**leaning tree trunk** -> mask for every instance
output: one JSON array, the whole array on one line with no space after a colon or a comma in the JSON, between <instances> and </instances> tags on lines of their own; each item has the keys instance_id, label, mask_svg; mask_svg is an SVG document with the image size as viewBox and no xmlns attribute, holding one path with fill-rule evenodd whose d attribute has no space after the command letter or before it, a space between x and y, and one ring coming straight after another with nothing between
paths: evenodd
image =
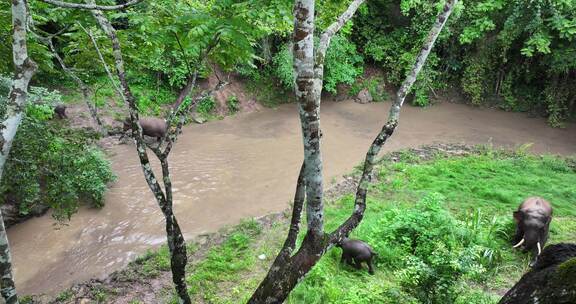
<instances>
[{"instance_id":1,"label":"leaning tree trunk","mask_svg":"<svg viewBox=\"0 0 576 304\"><path fill-rule=\"evenodd\" d=\"M136 102L125 76L124 63L119 40L113 27L105 15L100 10L91 10L92 14L112 42L113 54L115 61L116 73L122 88L122 95L129 107L133 133L136 142L138 154L145 178L159 205L165 218L166 231L169 250L171 257L171 265L173 280L179 299L179 302L187 304L191 302L187 289L185 278L185 269L187 261L186 245L181 230L173 213L172 206L172 192L167 159L170 151L168 150L163 153L156 153L160 159L162 167L165 191L164 193L151 167L142 133L142 129L138 122L139 120ZM93 0L89 0L88 3L93 5Z\"/></svg>"},{"instance_id":2,"label":"leaning tree trunk","mask_svg":"<svg viewBox=\"0 0 576 304\"><path fill-rule=\"evenodd\" d=\"M28 17L27 4L25 0L12 0L13 49L13 59L15 67L15 71L12 85L5 111L4 117L1 117L0 128L0 180L2 179L4 167L10 152L11 146L19 125L22 119L22 112L26 104L27 93L29 83L37 67L35 63L28 57L27 46L27 23ZM0 283L1 293L7 304L11 304L18 303L17 295L12 270L10 249L2 215L0 210Z\"/></svg>"},{"instance_id":3,"label":"leaning tree trunk","mask_svg":"<svg viewBox=\"0 0 576 304\"><path fill-rule=\"evenodd\" d=\"M303 136L304 152L304 161L297 184L291 223L287 238L280 252L271 266L267 275L252 296L248 303L282 303L296 285L313 267L320 259L324 253L350 233L361 222L366 206L366 197L368 185L377 155L386 141L393 133L398 123L400 111L406 96L415 81L427 58L438 36L452 11L457 0L448 0L434 23L413 66L399 90L391 107L387 122L377 136L367 152L361 179L357 189L354 210L351 216L333 232L326 234L323 229L323 217L322 160L320 150L321 131L319 114L323 77L325 55L331 39L354 14L363 1L359 0L353 1L345 12L321 35L318 49L314 52L313 36L314 24L314 0L301 0L296 1L294 11L295 16L294 39L294 69L296 76L296 96L299 106L299 113ZM306 201L307 231L301 246L293 256L299 228L301 213L304 202Z\"/></svg>"}]
</instances>

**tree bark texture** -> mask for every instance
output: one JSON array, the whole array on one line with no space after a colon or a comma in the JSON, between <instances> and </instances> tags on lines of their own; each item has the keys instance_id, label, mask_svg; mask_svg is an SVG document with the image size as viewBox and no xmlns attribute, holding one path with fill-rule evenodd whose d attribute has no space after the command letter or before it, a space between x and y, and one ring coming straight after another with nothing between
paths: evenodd
<instances>
[{"instance_id":1,"label":"tree bark texture","mask_svg":"<svg viewBox=\"0 0 576 304\"><path fill-rule=\"evenodd\" d=\"M250 299L249 303L282 303L296 285L312 268L320 259L324 253L350 233L361 222L366 206L366 198L368 186L377 156L385 142L393 133L398 124L399 114L407 93L413 85L433 46L455 5L458 0L449 0L437 18L428 35L414 65L410 71L398 92L389 113L388 120L376 137L367 152L361 179L357 189L354 209L352 215L339 227L327 236L324 232L323 223L322 160L320 150L320 99L322 88L325 55L331 39L354 14L364 0L353 1L347 9L321 36L318 48L314 53L313 37L314 27L314 0L302 0L295 3L294 12L295 19L294 34L294 69L296 76L295 92L299 107L299 115L302 127L304 150L304 162L298 180L290 229L286 241L266 276ZM297 235L304 197L305 197L308 230L301 246L297 252L291 256Z\"/></svg>"},{"instance_id":2,"label":"tree bark texture","mask_svg":"<svg viewBox=\"0 0 576 304\"><path fill-rule=\"evenodd\" d=\"M26 101L29 83L38 66L28 57L27 46L27 22L29 17L27 8L27 4L25 0L13 0L12 2L13 50L13 60L15 67L15 71L6 109L5 116L0 118L0 180L2 179L4 167L10 152L13 140L16 134L19 125L22 119L23 112L26 105ZM18 303L18 299L13 276L11 256L9 243L6 232L3 218L0 211L0 292L7 304L13 304Z\"/></svg>"},{"instance_id":3,"label":"tree bark texture","mask_svg":"<svg viewBox=\"0 0 576 304\"><path fill-rule=\"evenodd\" d=\"M191 304L191 300L187 292L187 288L185 278L185 269L187 262L187 257L185 241L173 211L172 206L172 190L169 172L168 156L161 153L156 154L159 158L161 163L165 193L162 189L151 167L142 133L142 129L140 125L135 98L132 93L125 76L124 63L120 46L120 43L115 30L105 15L100 10L91 10L92 14L112 42L113 54L115 61L116 73L122 88L122 95L129 107L130 115L132 124L133 136L136 142L137 151L146 181L149 187L153 193L161 209L165 219L168 246L170 251L173 282L179 298L179 303Z\"/></svg>"}]
</instances>

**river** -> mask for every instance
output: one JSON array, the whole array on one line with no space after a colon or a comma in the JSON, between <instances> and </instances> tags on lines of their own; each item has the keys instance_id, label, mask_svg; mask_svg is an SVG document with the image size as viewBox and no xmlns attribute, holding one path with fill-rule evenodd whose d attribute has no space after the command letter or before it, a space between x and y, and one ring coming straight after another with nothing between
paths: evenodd
<instances>
[{"instance_id":1,"label":"river","mask_svg":"<svg viewBox=\"0 0 576 304\"><path fill-rule=\"evenodd\" d=\"M241 219L284 210L291 199L302 157L302 146L295 104L288 104L277 108L242 114L201 125L186 126L170 158L175 199L175 213L187 238L204 233L217 231L221 227L238 223ZM10 228L8 232L12 250L16 284L21 294L52 294L75 283L96 277L101 277L123 267L137 256L165 242L163 217L144 180L134 145L115 145L108 151L118 179L111 187L105 198L106 204L102 210L83 208L65 225L57 225L49 215L29 220ZM513 147L526 143L533 143L532 151L539 153L571 154L576 152L576 125L572 124L565 129L549 128L543 118L530 118L525 114L478 108L444 102L428 108L404 107L397 131L383 149L387 151L440 142L458 142L472 144L491 143L495 146ZM348 172L362 160L371 141L386 119L389 103L375 103L364 105L347 102L323 102L321 120L324 135L322 145L327 188L333 180Z\"/></svg>"}]
</instances>

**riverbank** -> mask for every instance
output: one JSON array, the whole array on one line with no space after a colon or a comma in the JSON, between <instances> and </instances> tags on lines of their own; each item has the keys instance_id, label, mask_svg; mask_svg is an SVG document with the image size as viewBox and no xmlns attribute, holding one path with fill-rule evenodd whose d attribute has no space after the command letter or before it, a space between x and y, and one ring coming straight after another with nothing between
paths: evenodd
<instances>
[{"instance_id":1,"label":"riverbank","mask_svg":"<svg viewBox=\"0 0 576 304\"><path fill-rule=\"evenodd\" d=\"M486 249L490 254L490 260L477 260L473 270L459 271L453 269L451 275L459 277L454 286L473 286L457 299L463 303L494 303L527 269L528 256L510 249L508 238L513 229L510 213L525 196L542 195L551 201L556 209L549 244L563 242L576 242L576 207L573 203L576 199L576 193L568 187L576 181L576 162L574 158L557 158L550 156L532 156L521 150L511 152L483 147L473 147L462 145L436 145L390 153L384 156L376 169L370 192L366 219L352 236L368 240L379 252L376 277L369 276L366 272L339 265L339 249L332 249L310 275L294 292L288 303L327 303L337 299L350 298L351 303L364 303L367 296L382 303L419 303L418 295L408 291L395 262L391 262L390 258L401 260L405 258L397 249L390 257L379 244L378 231L383 219L388 218L397 210L408 212L415 208L433 192L444 198L438 202L458 220L451 220L457 228L469 233L474 231L474 250ZM195 303L237 303L250 295L266 272L282 242L289 223L289 209L283 212L243 221L240 225L197 237L189 243L188 284ZM126 269L115 272L104 280L92 280L60 293L57 299L36 298L37 303L76 303L85 299L83 303L164 303L170 303L172 289L167 249L163 247L158 251L152 251L130 263ZM328 190L326 215L328 230L349 213L358 175L354 172ZM448 247L450 256L460 253L474 261L474 254ZM351 294L341 294L344 290L356 290ZM434 217L426 218L433 227ZM472 301L472 296L483 301ZM385 226L395 225L393 220Z\"/></svg>"},{"instance_id":2,"label":"riverbank","mask_svg":"<svg viewBox=\"0 0 576 304\"><path fill-rule=\"evenodd\" d=\"M179 223L187 239L239 223L241 219L255 217L284 210L293 196L294 180L301 162L302 148L296 105L286 104L273 109L264 109L250 113L242 113L202 125L194 124L186 126L171 156L176 217L183 218ZM14 226L8 231L12 251L16 283L23 294L53 294L74 284L93 278L102 278L114 271L124 267L138 256L165 243L165 234L160 211L144 180L134 147L129 145L111 145L108 153L118 179L106 194L104 207L100 211L82 207L65 226L54 227L54 220L46 215ZM516 147L526 143L534 143L529 150L534 153L572 154L576 149L576 125L569 125L565 130L548 127L544 119L530 118L521 113L511 113L444 102L428 108L405 107L402 112L400 127L384 148L385 152L449 141L476 144L492 143L496 147ZM362 160L368 147L387 114L389 103L358 104L348 100L340 102L324 102L322 107L323 149L326 185L336 182Z\"/></svg>"}]
</instances>

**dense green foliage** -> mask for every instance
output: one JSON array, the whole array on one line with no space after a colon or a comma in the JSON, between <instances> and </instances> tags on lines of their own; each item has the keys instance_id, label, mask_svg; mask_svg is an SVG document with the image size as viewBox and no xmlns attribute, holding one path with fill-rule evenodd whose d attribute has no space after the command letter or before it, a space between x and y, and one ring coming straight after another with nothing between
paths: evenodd
<instances>
[{"instance_id":1,"label":"dense green foliage","mask_svg":"<svg viewBox=\"0 0 576 304\"><path fill-rule=\"evenodd\" d=\"M96 132L68 128L63 121L52 120L54 105L60 102L61 95L56 91L51 91L41 87L31 87L29 99L30 103L26 109L26 114L15 138L9 158L6 164L5 174L8 178L3 178L0 187L0 195L3 199L2 203L12 203L16 205L21 216L25 216L30 213L37 213L46 207L52 208L54 217L60 220L68 219L79 207L80 202L86 202L97 207L101 207L103 203L103 197L109 183L115 179L109 162L100 150L95 147L92 143L97 136Z\"/></svg>"},{"instance_id":2,"label":"dense green foliage","mask_svg":"<svg viewBox=\"0 0 576 304\"><path fill-rule=\"evenodd\" d=\"M557 126L576 112L576 2L568 0L510 1L498 0L472 0L461 2L455 17L449 21L449 30L442 33L421 76L414 89L418 104L426 104L429 88L442 88L451 83L458 85L474 104L496 104L508 110L541 112L547 115L551 124ZM366 56L384 68L392 82L398 84L413 61L419 47L440 5L438 1L403 0L399 1L379 0L370 1L355 20L354 39Z\"/></svg>"},{"instance_id":3,"label":"dense green foliage","mask_svg":"<svg viewBox=\"0 0 576 304\"><path fill-rule=\"evenodd\" d=\"M341 83L346 84L353 84L358 76L362 75L363 69L363 57L357 51L355 45L342 35L337 35L331 41L331 45L327 52L325 62L324 85L324 90L331 93L336 93L336 85ZM287 89L293 89L294 85L294 77L292 63L293 62L292 49L286 43L276 55L273 60L274 64L274 73L281 83Z\"/></svg>"},{"instance_id":4,"label":"dense green foliage","mask_svg":"<svg viewBox=\"0 0 576 304\"><path fill-rule=\"evenodd\" d=\"M458 88L474 105L496 105L506 110L525 111L546 115L553 126L561 126L576 113L576 2L569 0L506 1L502 0L472 0L460 2L446 30L442 33L413 89L413 105L426 106L437 89ZM292 0L227 0L174 2L166 0L148 1L123 11L107 13L118 28L131 82L139 87L139 105L146 112L159 116L161 106L173 101L173 92L180 88L193 69L199 68L202 76L207 76L216 64L225 70L238 72L269 91L268 83L277 83L289 92L293 85L290 39ZM365 3L356 15L333 40L327 54L324 89L335 94L338 83L351 84L362 74L365 63L384 69L387 84L399 85L412 64L424 38L443 3L436 0L376 0ZM103 71L90 40L77 21L94 33L108 62L112 63L108 42L88 12L58 9L39 2L31 2L31 8L37 29L52 33L67 27L66 33L56 38L56 46L68 65L72 67L88 82L93 83ZM47 49L32 36L30 47L33 58L41 64L38 78L43 83L61 81L64 77L55 66ZM1 72L7 72L11 68L9 9L9 3L2 3L0 9L0 40L5 42L0 49ZM345 8L349 1L327 0L317 2L316 32L320 34ZM261 100L268 100L271 94L263 94Z\"/></svg>"}]
</instances>

